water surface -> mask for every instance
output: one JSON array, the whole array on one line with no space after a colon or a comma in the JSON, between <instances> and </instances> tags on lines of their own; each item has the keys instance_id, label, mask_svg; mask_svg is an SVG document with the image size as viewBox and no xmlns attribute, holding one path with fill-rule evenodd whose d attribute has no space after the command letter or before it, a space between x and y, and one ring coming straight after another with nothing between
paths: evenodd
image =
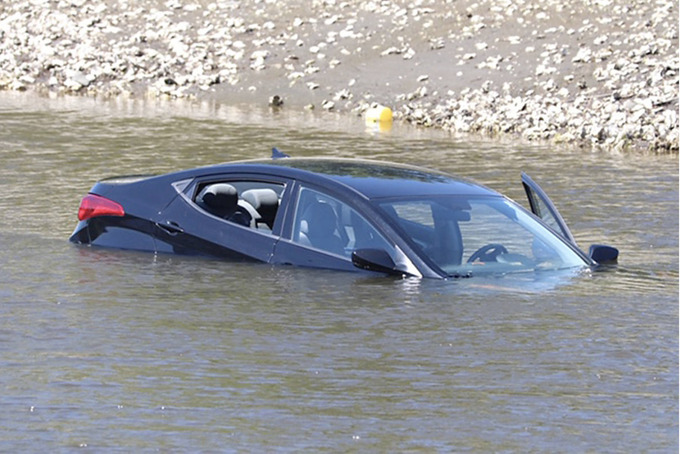
<instances>
[{"instance_id":1,"label":"water surface","mask_svg":"<svg viewBox=\"0 0 680 454\"><path fill-rule=\"evenodd\" d=\"M0 448L4 451L68 451L85 446L100 451L364 451L678 452L678 157L606 154L506 143L472 141L396 124L390 133L377 133L353 117L232 107L216 104L36 98L28 94L0 93L0 312ZM96 179L123 174L172 171L231 160L267 157L273 145L295 156L336 156L371 158L423 165L473 178L524 203L519 173L526 170L550 193L582 247L598 241L621 249L620 267L606 272L538 278L442 281L367 277L363 275L77 247L66 242L75 225L78 202Z\"/></svg>"}]
</instances>

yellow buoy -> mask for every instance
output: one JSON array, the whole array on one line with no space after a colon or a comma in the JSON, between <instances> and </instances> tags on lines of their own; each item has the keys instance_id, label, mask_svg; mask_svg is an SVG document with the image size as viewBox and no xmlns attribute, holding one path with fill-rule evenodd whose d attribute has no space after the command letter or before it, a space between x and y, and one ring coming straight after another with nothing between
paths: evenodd
<instances>
[{"instance_id":1,"label":"yellow buoy","mask_svg":"<svg viewBox=\"0 0 680 454\"><path fill-rule=\"evenodd\" d=\"M388 122L392 122L393 117L392 110L387 107L378 105L378 106L371 108L366 111L365 118L367 123L382 122L386 123Z\"/></svg>"}]
</instances>

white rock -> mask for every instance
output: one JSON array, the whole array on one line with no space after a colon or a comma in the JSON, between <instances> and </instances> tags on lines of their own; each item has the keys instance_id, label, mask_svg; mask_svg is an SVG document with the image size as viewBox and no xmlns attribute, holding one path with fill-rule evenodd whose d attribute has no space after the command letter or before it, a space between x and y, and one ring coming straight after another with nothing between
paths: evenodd
<instances>
[{"instance_id":1,"label":"white rock","mask_svg":"<svg viewBox=\"0 0 680 454\"><path fill-rule=\"evenodd\" d=\"M572 58L572 62L577 63L586 63L590 61L592 57L592 50L589 48L585 47L581 47L578 52L574 58Z\"/></svg>"}]
</instances>

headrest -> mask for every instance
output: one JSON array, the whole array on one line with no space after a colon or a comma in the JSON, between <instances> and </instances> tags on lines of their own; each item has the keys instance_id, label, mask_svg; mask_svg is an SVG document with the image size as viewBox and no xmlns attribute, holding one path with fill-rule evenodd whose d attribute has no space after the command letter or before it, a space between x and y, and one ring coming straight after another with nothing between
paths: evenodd
<instances>
[{"instance_id":1,"label":"headrest","mask_svg":"<svg viewBox=\"0 0 680 454\"><path fill-rule=\"evenodd\" d=\"M267 188L263 188L259 189L252 189L242 192L242 199L249 203L251 205L257 210L269 208L278 207L278 196L274 190Z\"/></svg>"},{"instance_id":2,"label":"headrest","mask_svg":"<svg viewBox=\"0 0 680 454\"><path fill-rule=\"evenodd\" d=\"M209 206L215 208L224 208L235 207L238 202L238 193L234 186L223 183L214 184L207 187L202 191L202 195L201 197L204 203Z\"/></svg>"}]
</instances>

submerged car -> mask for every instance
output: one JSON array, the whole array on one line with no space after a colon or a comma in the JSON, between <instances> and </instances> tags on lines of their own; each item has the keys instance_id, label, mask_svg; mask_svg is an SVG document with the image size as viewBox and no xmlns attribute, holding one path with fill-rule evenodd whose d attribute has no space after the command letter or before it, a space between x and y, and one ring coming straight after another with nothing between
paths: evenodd
<instances>
[{"instance_id":1,"label":"submerged car","mask_svg":"<svg viewBox=\"0 0 680 454\"><path fill-rule=\"evenodd\" d=\"M610 246L594 245L587 254L579 248L564 221L542 189L524 173L522 178L533 214L506 197L484 186L440 172L412 166L355 159L293 158L276 159L227 163L157 176L130 176L110 178L97 182L83 199L78 214L79 222L70 239L73 243L165 253L202 254L232 259L340 270L360 270L397 275L444 279L490 273L505 273L595 266L616 261L619 252Z\"/></svg>"}]
</instances>

